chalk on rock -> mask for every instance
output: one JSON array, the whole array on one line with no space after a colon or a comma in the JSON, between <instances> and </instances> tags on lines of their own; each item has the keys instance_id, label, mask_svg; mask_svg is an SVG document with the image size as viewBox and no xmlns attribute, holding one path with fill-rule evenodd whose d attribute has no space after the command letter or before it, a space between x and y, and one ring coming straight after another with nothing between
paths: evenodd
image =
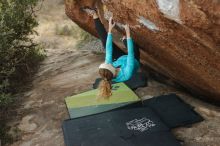
<instances>
[{"instance_id":1,"label":"chalk on rock","mask_svg":"<svg viewBox=\"0 0 220 146\"><path fill-rule=\"evenodd\" d=\"M107 8L104 4L103 6L104 13L104 17L107 21L108 20L111 18L109 17L113 17L113 13L107 9Z\"/></svg>"},{"instance_id":2,"label":"chalk on rock","mask_svg":"<svg viewBox=\"0 0 220 146\"><path fill-rule=\"evenodd\" d=\"M145 26L149 29L153 31L159 31L159 29L154 23L147 19L142 16L138 16L140 17L137 19L138 22Z\"/></svg>"},{"instance_id":3,"label":"chalk on rock","mask_svg":"<svg viewBox=\"0 0 220 146\"><path fill-rule=\"evenodd\" d=\"M181 23L181 20L179 14L180 13L179 10L179 0L157 0L157 3L161 12L168 18L173 20L179 23Z\"/></svg>"}]
</instances>

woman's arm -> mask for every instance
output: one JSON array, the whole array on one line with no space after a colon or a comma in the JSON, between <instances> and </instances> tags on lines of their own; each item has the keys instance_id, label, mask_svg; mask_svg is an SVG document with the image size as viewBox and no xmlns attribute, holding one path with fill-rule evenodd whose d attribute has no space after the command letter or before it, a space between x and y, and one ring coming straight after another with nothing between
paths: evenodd
<instances>
[{"instance_id":1,"label":"woman's arm","mask_svg":"<svg viewBox=\"0 0 220 146\"><path fill-rule=\"evenodd\" d=\"M135 59L134 54L133 41L130 35L130 30L128 25L125 25L125 29L127 38L127 47L128 49L127 62L125 70L125 78L127 79L131 78L132 74L133 76L134 65Z\"/></svg>"},{"instance_id":2,"label":"woman's arm","mask_svg":"<svg viewBox=\"0 0 220 146\"><path fill-rule=\"evenodd\" d=\"M111 64L112 62L113 47L112 46L112 38L113 40L112 33L111 32L115 25L115 22L113 22L112 16L109 21L109 29L107 39L106 46L106 50L105 63Z\"/></svg>"}]
</instances>

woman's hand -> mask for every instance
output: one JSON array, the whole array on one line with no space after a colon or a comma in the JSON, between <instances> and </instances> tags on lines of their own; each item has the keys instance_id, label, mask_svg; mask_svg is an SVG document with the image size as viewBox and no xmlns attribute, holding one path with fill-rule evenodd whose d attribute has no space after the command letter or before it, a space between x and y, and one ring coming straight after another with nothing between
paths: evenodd
<instances>
[{"instance_id":1,"label":"woman's hand","mask_svg":"<svg viewBox=\"0 0 220 146\"><path fill-rule=\"evenodd\" d=\"M114 22L112 17L110 17L109 22L109 32L110 34L115 25L115 22Z\"/></svg>"},{"instance_id":2,"label":"woman's hand","mask_svg":"<svg viewBox=\"0 0 220 146\"><path fill-rule=\"evenodd\" d=\"M124 25L124 27L126 34L127 38L130 38L130 28L128 24Z\"/></svg>"}]
</instances>

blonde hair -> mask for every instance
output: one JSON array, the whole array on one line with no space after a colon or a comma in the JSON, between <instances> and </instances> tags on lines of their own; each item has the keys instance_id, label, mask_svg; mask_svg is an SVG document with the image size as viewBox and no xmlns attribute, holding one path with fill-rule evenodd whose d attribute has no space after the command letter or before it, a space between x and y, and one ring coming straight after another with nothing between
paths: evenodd
<instances>
[{"instance_id":1,"label":"blonde hair","mask_svg":"<svg viewBox=\"0 0 220 146\"><path fill-rule=\"evenodd\" d=\"M102 78L102 80L99 85L99 88L98 99L110 99L108 98L112 95L111 86L111 81L113 77L113 75L109 70L105 69L99 69L99 73Z\"/></svg>"}]
</instances>

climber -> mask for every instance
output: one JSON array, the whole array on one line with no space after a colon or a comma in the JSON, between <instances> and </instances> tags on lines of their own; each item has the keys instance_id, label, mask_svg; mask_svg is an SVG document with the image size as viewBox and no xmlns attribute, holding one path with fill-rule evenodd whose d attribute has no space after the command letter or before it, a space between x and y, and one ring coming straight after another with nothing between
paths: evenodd
<instances>
[{"instance_id":1,"label":"climber","mask_svg":"<svg viewBox=\"0 0 220 146\"><path fill-rule=\"evenodd\" d=\"M107 47L106 48L106 51L105 62L100 65L99 68L99 73L102 78L102 80L99 86L99 97L102 98L109 98L111 95L111 81L118 82L123 82L129 80L137 71L139 69L140 63L139 64L140 56L139 49L136 48L136 44L134 45L132 39L130 35L130 29L128 24L124 25L124 27L126 34L126 38L124 37L123 41L125 45L128 49L128 55L125 53L120 49L113 44L112 39L112 29L114 28L115 24L113 21L112 16L109 20L109 24L108 33L106 31L97 14L96 10L88 7L86 7L82 9L88 14L93 17L95 24L96 29L102 42L103 46Z\"/></svg>"}]
</instances>

